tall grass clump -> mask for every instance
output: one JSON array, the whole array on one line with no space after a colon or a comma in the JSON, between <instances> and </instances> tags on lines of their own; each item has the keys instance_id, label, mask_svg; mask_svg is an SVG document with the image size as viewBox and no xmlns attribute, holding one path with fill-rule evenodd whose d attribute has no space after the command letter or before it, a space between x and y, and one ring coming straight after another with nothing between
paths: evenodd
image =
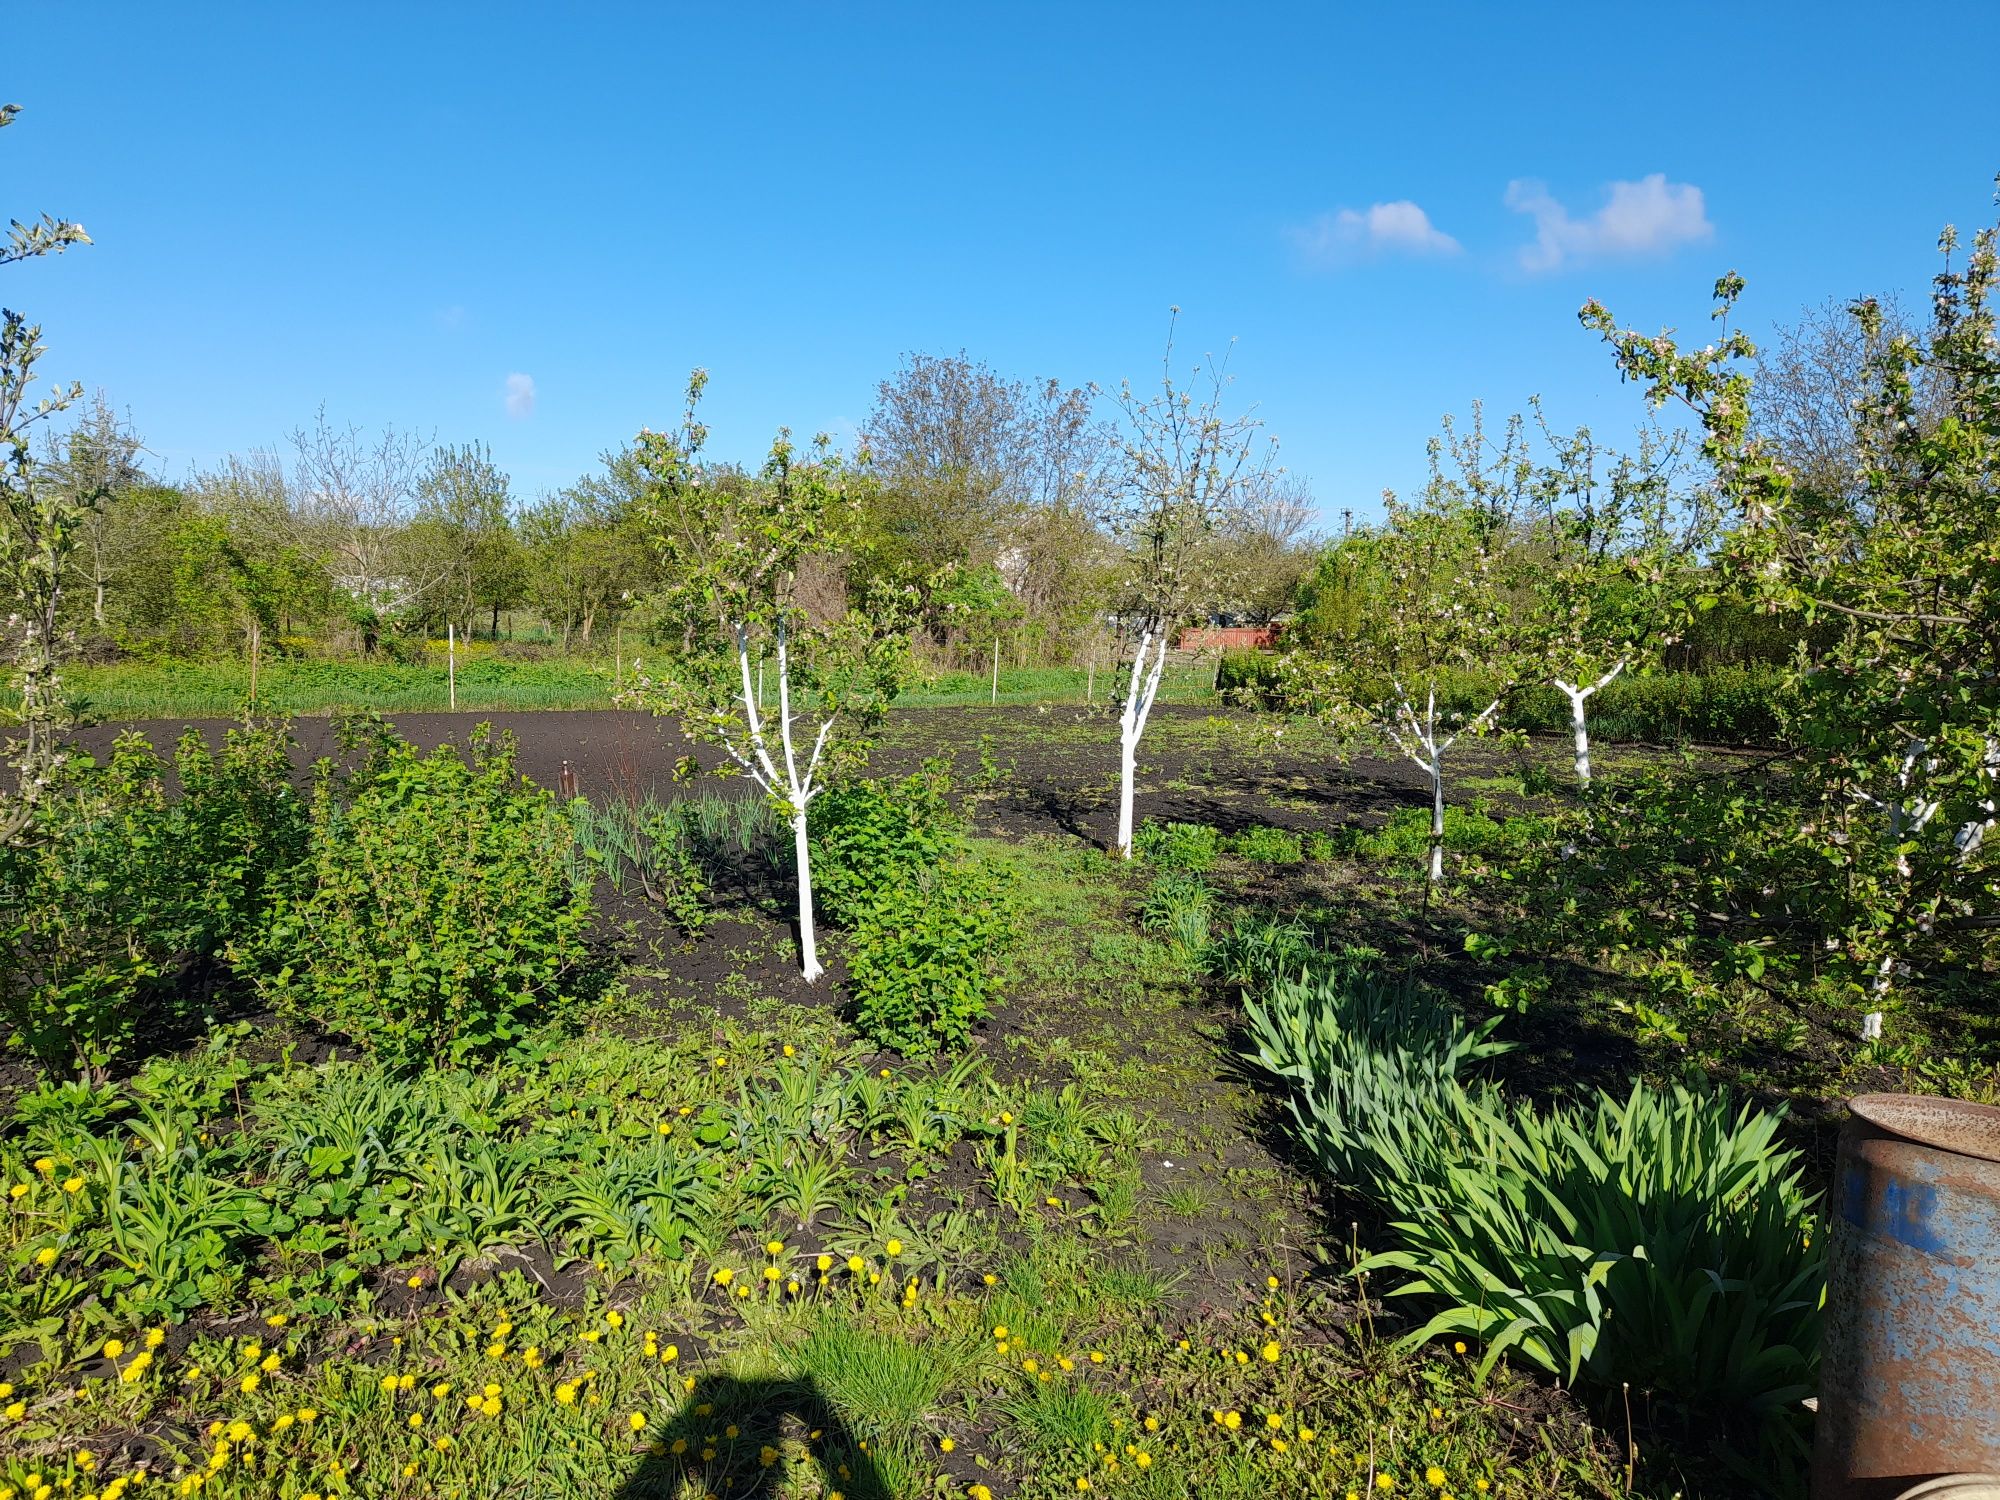
<instances>
[{"instance_id":1,"label":"tall grass clump","mask_svg":"<svg viewBox=\"0 0 2000 1500\"><path fill-rule=\"evenodd\" d=\"M1728 1441L1751 1435L1765 1465L1796 1466L1806 1450L1803 1399L1815 1390L1824 1267L1800 1156L1777 1139L1782 1116L1699 1091L1645 1086L1566 1107L1508 1098L1475 1070L1509 1045L1491 1037L1497 1020L1471 1027L1440 1001L1409 984L1310 966L1263 982L1246 1007L1256 1060L1286 1083L1302 1141L1328 1175L1377 1203L1397 1243L1360 1268L1401 1273L1396 1291L1434 1309L1409 1342L1456 1335L1483 1343L1482 1375L1506 1354L1564 1380L1612 1392L1628 1385L1714 1419ZM1288 961L1298 959L1297 944L1279 941Z\"/></svg>"}]
</instances>

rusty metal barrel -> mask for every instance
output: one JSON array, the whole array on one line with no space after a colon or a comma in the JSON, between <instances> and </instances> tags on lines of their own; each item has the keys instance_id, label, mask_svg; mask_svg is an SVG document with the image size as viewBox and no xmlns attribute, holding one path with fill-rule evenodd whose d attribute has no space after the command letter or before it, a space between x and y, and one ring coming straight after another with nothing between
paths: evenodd
<instances>
[{"instance_id":1,"label":"rusty metal barrel","mask_svg":"<svg viewBox=\"0 0 2000 1500\"><path fill-rule=\"evenodd\" d=\"M1951 1100L1871 1093L1851 1100L1851 1118L1843 1129L1829 1206L1828 1285L1812 1487L1814 1500L1890 1500L1931 1479L2000 1469L2000 1109Z\"/></svg>"}]
</instances>

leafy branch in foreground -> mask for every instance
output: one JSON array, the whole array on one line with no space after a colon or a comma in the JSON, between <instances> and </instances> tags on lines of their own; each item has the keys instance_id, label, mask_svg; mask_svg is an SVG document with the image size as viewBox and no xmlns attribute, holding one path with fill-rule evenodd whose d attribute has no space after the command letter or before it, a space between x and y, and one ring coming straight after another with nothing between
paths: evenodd
<instances>
[{"instance_id":1,"label":"leafy branch in foreground","mask_svg":"<svg viewBox=\"0 0 2000 1500\"><path fill-rule=\"evenodd\" d=\"M1733 528L1724 559L1763 607L1833 631L1830 646L1795 657L1792 738L1802 749L1792 781L1803 809L1786 835L1825 867L1827 942L1871 996L1886 993L1896 975L1954 934L1981 930L2000 914L2000 871L1988 839L2000 800L2000 357L1992 298L2000 267L2000 230L1977 233L1962 269L1952 265L1956 233L1944 234L1945 269L1934 279L1933 320L1925 335L1885 337L1882 308L1865 300L1852 309L1871 355L1871 380L1854 413L1859 480L1789 465L1757 430L1751 342L1737 331L1698 350L1620 328L1598 303L1587 304L1581 317L1610 343L1621 375L1641 383L1654 406L1676 399L1694 413ZM1716 283L1716 319L1726 321L1745 285L1733 273Z\"/></svg>"},{"instance_id":2,"label":"leafy branch in foreground","mask_svg":"<svg viewBox=\"0 0 2000 1500\"><path fill-rule=\"evenodd\" d=\"M45 351L39 328L11 309L0 310L0 568L20 633L14 656L21 683L23 736L8 745L17 780L13 794L0 804L0 843L13 843L28 833L61 759L57 740L69 716L56 665L62 587L85 523L103 501L102 491L47 483L30 451L30 430L82 397L80 382L29 403L35 365ZM0 266L90 243L81 225L44 216L33 224L11 223ZM14 123L19 105L0 105L0 128Z\"/></svg>"}]
</instances>

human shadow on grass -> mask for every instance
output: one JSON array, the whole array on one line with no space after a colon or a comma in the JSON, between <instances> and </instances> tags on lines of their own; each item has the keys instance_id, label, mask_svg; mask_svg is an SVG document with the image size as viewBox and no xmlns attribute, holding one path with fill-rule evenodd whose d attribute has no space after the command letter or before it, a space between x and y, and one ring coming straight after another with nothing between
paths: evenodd
<instances>
[{"instance_id":1,"label":"human shadow on grass","mask_svg":"<svg viewBox=\"0 0 2000 1500\"><path fill-rule=\"evenodd\" d=\"M753 1500L782 1493L786 1470L803 1453L809 1466L817 1469L826 1494L839 1493L846 1500L902 1500L891 1471L901 1467L852 1431L812 1377L744 1379L712 1374L699 1379L677 1414L663 1426L644 1430L652 1440L637 1467L618 1490L616 1500L678 1500L685 1495L712 1495L727 1500Z\"/></svg>"}]
</instances>

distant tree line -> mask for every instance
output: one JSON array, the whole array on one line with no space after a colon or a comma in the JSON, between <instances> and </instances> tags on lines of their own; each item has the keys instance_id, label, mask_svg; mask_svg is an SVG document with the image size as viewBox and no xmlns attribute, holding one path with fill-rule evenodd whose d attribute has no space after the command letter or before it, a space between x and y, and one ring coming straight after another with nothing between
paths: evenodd
<instances>
[{"instance_id":1,"label":"distant tree line","mask_svg":"<svg viewBox=\"0 0 2000 1500\"><path fill-rule=\"evenodd\" d=\"M614 624L634 629L642 642L662 626L653 602L671 589L635 446L606 449L597 468L564 488L526 500L482 443L439 444L407 431L363 432L320 413L276 447L250 451L170 483L149 470L142 435L101 391L66 429L45 432L34 460L45 488L95 496L66 569L61 622L70 653L85 658L238 656L250 650L394 656L453 627L462 636L533 638L558 651L601 651ZM885 381L846 473L861 502L844 542L843 586L912 580L918 591L918 648L938 665L983 660L997 640L1010 664L1068 663L1107 639L1119 613L1130 548L1117 523L1129 478L1118 433L1093 388L1011 380L965 354L911 356ZM1186 599L1194 617L1265 621L1286 612L1315 555L1314 500L1298 478L1263 472L1207 524L1202 573ZM704 482L717 491L754 484L755 474L732 462L708 461Z\"/></svg>"}]
</instances>

